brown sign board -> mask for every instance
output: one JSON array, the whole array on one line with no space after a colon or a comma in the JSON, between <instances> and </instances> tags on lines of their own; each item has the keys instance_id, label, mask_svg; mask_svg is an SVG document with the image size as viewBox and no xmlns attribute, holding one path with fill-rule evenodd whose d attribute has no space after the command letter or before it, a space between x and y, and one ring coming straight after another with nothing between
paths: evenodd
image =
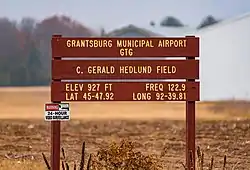
<instances>
[{"instance_id":1,"label":"brown sign board","mask_svg":"<svg viewBox=\"0 0 250 170\"><path fill-rule=\"evenodd\" d=\"M199 39L200 38L192 36L188 36L183 38L176 38L178 37L168 38L163 37L159 38L157 37L149 38L100 38L87 38L57 37L53 37L51 42L52 44L52 56L57 58L64 57L198 57L199 55Z\"/></svg>"},{"instance_id":2,"label":"brown sign board","mask_svg":"<svg viewBox=\"0 0 250 170\"><path fill-rule=\"evenodd\" d=\"M96 79L94 80L103 79L105 80L110 79L199 79L199 60L52 60L52 79L58 80L62 79L71 80L84 80Z\"/></svg>"},{"instance_id":3,"label":"brown sign board","mask_svg":"<svg viewBox=\"0 0 250 170\"><path fill-rule=\"evenodd\" d=\"M180 38L173 37L135 38L112 38L104 37L96 38L62 37L62 35L53 35L51 42L52 52L52 67L51 102L58 103L65 101L83 101L87 102L96 101L165 101L186 101L186 166L188 170L195 170L195 102L200 100L199 82L195 82L195 79L199 79L199 61L195 60L195 57L199 57L199 38L194 36L188 36ZM51 123L51 166L53 170L60 170L60 121L55 121ZM132 73L126 74L120 73L120 66L125 66L124 64L135 67L141 66L144 64L152 68L152 72L148 74L142 74ZM92 74L88 73L88 66L114 66L116 72L112 74ZM185 57L187 61L150 61L138 61L138 57ZM120 82L125 79L186 79L186 82ZM76 58L91 57L106 58L107 62L103 60L99 61L90 60L92 61L60 61L61 59L66 58ZM116 58L122 58L129 57L134 59L129 61L119 60L114 61L107 59L111 57ZM64 79L70 79L78 82L60 82ZM83 79L95 81L95 82L80 82ZM161 73L156 73L157 66L160 66ZM110 82L111 79L122 80L119 82ZM105 82L96 81L95 80L108 80ZM161 72L167 70L167 74ZM175 69L175 73L170 73L174 71Z\"/></svg>"},{"instance_id":4,"label":"brown sign board","mask_svg":"<svg viewBox=\"0 0 250 170\"><path fill-rule=\"evenodd\" d=\"M51 85L51 100L55 102L58 101L68 101L72 102L79 101L141 101L199 101L199 82L62 82L54 81Z\"/></svg>"}]
</instances>

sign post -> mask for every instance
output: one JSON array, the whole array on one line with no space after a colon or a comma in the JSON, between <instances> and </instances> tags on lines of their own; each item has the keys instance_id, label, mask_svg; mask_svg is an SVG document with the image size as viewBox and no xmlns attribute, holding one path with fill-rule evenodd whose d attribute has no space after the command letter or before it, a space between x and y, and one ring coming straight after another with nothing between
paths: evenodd
<instances>
[{"instance_id":1,"label":"sign post","mask_svg":"<svg viewBox=\"0 0 250 170\"><path fill-rule=\"evenodd\" d=\"M186 101L186 165L189 170L195 170L195 101L200 101L200 83L194 80L199 79L199 60L194 59L199 56L199 38L193 36L189 36L181 38L165 38L106 38L83 38L63 37L60 35L54 35L51 40L52 52L52 69L51 100L54 104L65 101L70 102L91 102L100 101L104 102L127 101ZM52 170L59 170L60 160L60 121L53 121L51 124L51 154ZM180 59L173 60L173 57ZM61 58L68 58L66 61ZM170 79L174 81L166 81ZM157 57L162 59L155 59Z\"/></svg>"},{"instance_id":2,"label":"sign post","mask_svg":"<svg viewBox=\"0 0 250 170\"><path fill-rule=\"evenodd\" d=\"M61 129L61 123L58 119L58 121L52 121L51 124L51 166L52 170L60 170L60 141L61 133L60 135ZM52 51L52 62L53 64L53 60L57 60L61 58L56 58L54 54L55 51L54 50L53 44L51 41ZM51 102L56 103L61 103L61 101L59 99L58 101L51 99ZM53 35L53 38L60 38L63 36L61 35ZM51 91L51 94L53 94L53 91ZM59 81L60 81L60 79L56 80ZM52 74L53 76L53 71Z\"/></svg>"},{"instance_id":3,"label":"sign post","mask_svg":"<svg viewBox=\"0 0 250 170\"><path fill-rule=\"evenodd\" d=\"M195 101L186 101L186 165L188 169L189 170L195 170L195 133ZM187 82L195 82L195 79L187 79ZM195 59L187 57L187 61L191 61Z\"/></svg>"}]
</instances>

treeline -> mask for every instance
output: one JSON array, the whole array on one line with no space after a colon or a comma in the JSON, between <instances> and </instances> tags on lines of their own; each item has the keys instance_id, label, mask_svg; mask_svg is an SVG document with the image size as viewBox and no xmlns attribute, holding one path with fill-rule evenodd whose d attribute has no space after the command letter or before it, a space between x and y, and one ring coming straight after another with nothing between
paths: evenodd
<instances>
[{"instance_id":1,"label":"treeline","mask_svg":"<svg viewBox=\"0 0 250 170\"><path fill-rule=\"evenodd\" d=\"M50 83L51 75L51 46L50 42L52 34L61 34L67 36L89 36L94 35L94 32L90 29L73 20L68 17L62 16L53 16L43 20L39 22L32 18L23 18L20 22L12 21L6 18L0 18L0 86L24 86L47 85Z\"/></svg>"},{"instance_id":2,"label":"treeline","mask_svg":"<svg viewBox=\"0 0 250 170\"><path fill-rule=\"evenodd\" d=\"M6 18L0 18L0 86L25 86L46 85L50 84L51 76L51 46L50 42L52 34L61 34L65 36L84 36L86 37L99 34L66 16L52 16L38 22L32 18L23 18L20 22L12 21ZM175 17L169 16L164 18L161 22L156 24L164 27L181 27L185 25ZM201 23L198 28L201 28L219 22L211 16L207 16ZM101 30L100 33L105 35L105 30ZM149 24L156 25L153 21Z\"/></svg>"}]
</instances>

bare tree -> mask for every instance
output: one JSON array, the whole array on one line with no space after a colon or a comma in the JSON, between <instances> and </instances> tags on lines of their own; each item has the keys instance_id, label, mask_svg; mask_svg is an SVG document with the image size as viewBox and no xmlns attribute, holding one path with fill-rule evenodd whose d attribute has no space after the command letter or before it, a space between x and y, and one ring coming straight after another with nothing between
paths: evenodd
<instances>
[{"instance_id":1,"label":"bare tree","mask_svg":"<svg viewBox=\"0 0 250 170\"><path fill-rule=\"evenodd\" d=\"M93 35L93 34L92 30L81 24L76 21L72 20L70 17L64 16L53 16L43 20L39 23L36 26L35 32L34 32L36 39L36 43L38 44L40 52L42 59L42 64L45 72L44 74L48 75L48 80L50 79L51 65L50 67L51 55L51 50L50 41L53 34L61 34L65 36L79 36L88 37Z\"/></svg>"},{"instance_id":2,"label":"bare tree","mask_svg":"<svg viewBox=\"0 0 250 170\"><path fill-rule=\"evenodd\" d=\"M19 66L24 64L24 60L25 56L21 55L23 54L22 48L25 40L20 31L16 28L16 24L6 18L0 18L0 69L0 76L1 82L0 80L0 85L8 85L12 82L13 78L12 74L17 70Z\"/></svg>"}]
</instances>

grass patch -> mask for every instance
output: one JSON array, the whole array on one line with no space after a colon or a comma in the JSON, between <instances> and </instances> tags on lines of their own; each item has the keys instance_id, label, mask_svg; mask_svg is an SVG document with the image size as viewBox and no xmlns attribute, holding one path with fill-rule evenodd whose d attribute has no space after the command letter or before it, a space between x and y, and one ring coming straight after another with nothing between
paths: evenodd
<instances>
[{"instance_id":1,"label":"grass patch","mask_svg":"<svg viewBox=\"0 0 250 170\"><path fill-rule=\"evenodd\" d=\"M227 114L231 116L238 116L243 117L250 118L250 101L231 100L225 100L223 101L209 102L205 102L203 103L207 105L207 109L212 112L216 114Z\"/></svg>"}]
</instances>

